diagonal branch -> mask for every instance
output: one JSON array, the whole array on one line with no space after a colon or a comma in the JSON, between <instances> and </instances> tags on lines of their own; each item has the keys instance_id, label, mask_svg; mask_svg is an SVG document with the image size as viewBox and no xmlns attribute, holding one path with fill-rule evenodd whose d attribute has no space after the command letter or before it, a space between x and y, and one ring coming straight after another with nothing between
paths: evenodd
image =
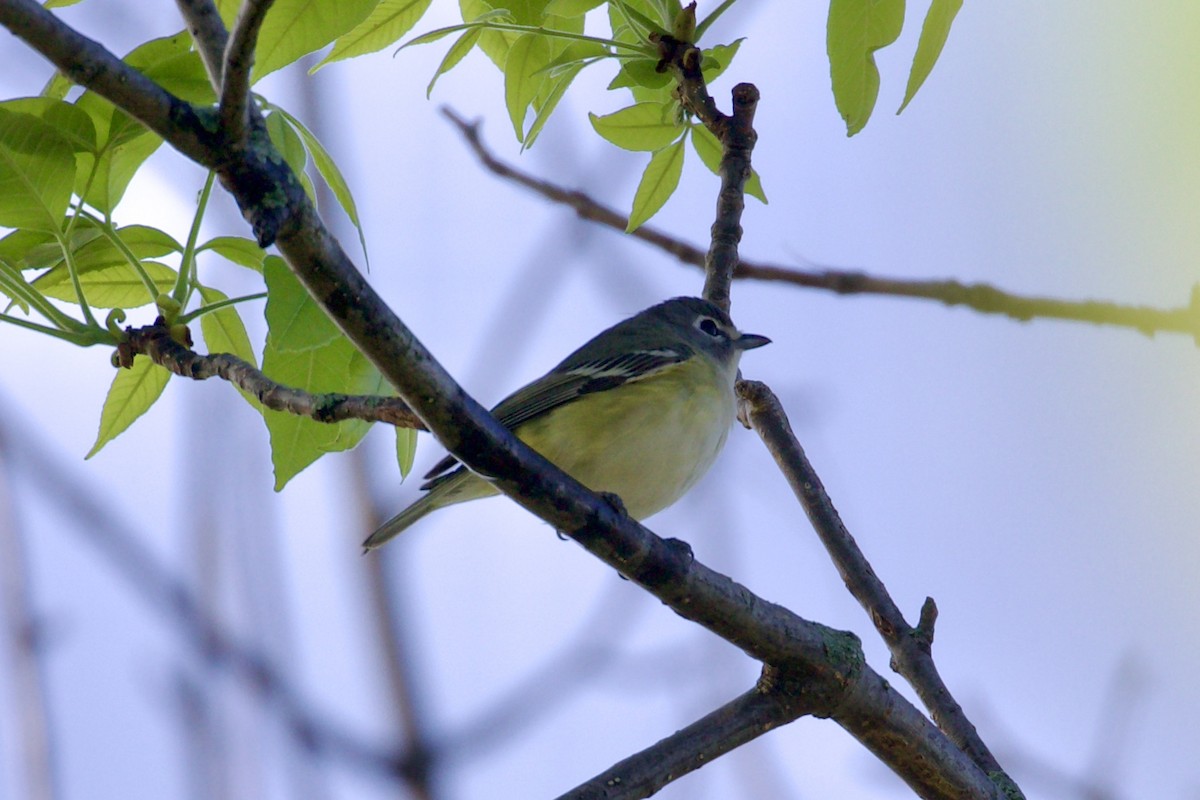
<instances>
[{"instance_id":1,"label":"diagonal branch","mask_svg":"<svg viewBox=\"0 0 1200 800\"><path fill-rule=\"evenodd\" d=\"M858 637L803 619L695 561L687 547L661 539L522 444L454 381L432 354L373 290L322 222L297 179L266 139L257 150L234 154L240 160L224 165L223 183L253 222L260 239L271 237L299 279L354 344L370 359L453 455L476 472L492 479L495 487L660 599L685 619L696 622L755 658L789 675L803 676L805 691L819 700L817 714L832 717L887 764L923 798L1000 798L1000 789L931 723L864 662ZM33 0L0 0L0 23L19 30L26 43L58 62L71 60L60 49L64 27L55 19L40 38L26 36L21 24L25 14L43 13ZM76 69L71 75L91 89L89 70ZM179 134L167 127L164 136L170 141Z\"/></svg>"},{"instance_id":2,"label":"diagonal branch","mask_svg":"<svg viewBox=\"0 0 1200 800\"><path fill-rule=\"evenodd\" d=\"M819 269L806 271L787 266L741 259L734 274L735 279L768 281L847 295L877 295L935 301L949 307L963 306L980 313L1001 315L1021 322L1037 319L1053 319L1130 328L1150 336L1159 333L1181 333L1200 341L1200 292L1194 292L1187 305L1167 309L1099 301L1074 301L1016 295L984 283L964 283L954 280L911 280L874 276L858 270ZM582 193L536 177L496 158L483 144L478 124L468 122L444 106L441 112L454 124L485 168L553 202L569 207L580 217L624 233L628 226L628 217ZM646 224L628 234L668 253L686 264L705 269L706 251Z\"/></svg>"},{"instance_id":3,"label":"diagonal branch","mask_svg":"<svg viewBox=\"0 0 1200 800\"><path fill-rule=\"evenodd\" d=\"M221 87L224 66L223 57L228 39L228 34L218 10L212 0L176 0L177 7L185 21L205 68L211 84L215 87Z\"/></svg>"},{"instance_id":4,"label":"diagonal branch","mask_svg":"<svg viewBox=\"0 0 1200 800\"><path fill-rule=\"evenodd\" d=\"M245 138L250 115L249 109L250 81L258 35L267 12L274 0L244 0L233 30L230 35L225 50L218 112L221 128L232 142L242 142Z\"/></svg>"},{"instance_id":5,"label":"diagonal branch","mask_svg":"<svg viewBox=\"0 0 1200 800\"><path fill-rule=\"evenodd\" d=\"M892 667L912 685L940 728L989 775L1003 776L1006 782L1011 783L941 678L931 654L936 608L931 598L926 600L918 626L914 628L909 625L844 524L792 430L778 398L765 384L755 381L739 381L739 414L761 437L801 503L849 590L867 612L892 654Z\"/></svg>"},{"instance_id":6,"label":"diagonal branch","mask_svg":"<svg viewBox=\"0 0 1200 800\"><path fill-rule=\"evenodd\" d=\"M160 319L156 324L140 328L126 328L124 341L118 347L117 354L120 367L130 367L136 354L143 354L176 375L197 380L204 380L214 377L222 378L255 398L267 408L310 418L318 422L333 423L351 419L392 424L398 427L425 430L424 425L404 401L396 397L331 393L311 393L275 382L250 363L230 354L201 355L171 338L170 330Z\"/></svg>"},{"instance_id":7,"label":"diagonal branch","mask_svg":"<svg viewBox=\"0 0 1200 800\"><path fill-rule=\"evenodd\" d=\"M797 691L782 689L780 683L764 680L756 687L653 745L619 762L593 778L560 796L557 800L620 800L649 797L674 780L699 768L741 745L813 711L810 700Z\"/></svg>"},{"instance_id":8,"label":"diagonal branch","mask_svg":"<svg viewBox=\"0 0 1200 800\"><path fill-rule=\"evenodd\" d=\"M220 159L216 139L205 127L198 111L190 104L174 96L118 58L97 42L79 33L63 23L52 13L33 0L0 0L0 24L41 54L72 80L104 97L160 135L176 149L197 163L210 168L217 166Z\"/></svg>"}]
</instances>

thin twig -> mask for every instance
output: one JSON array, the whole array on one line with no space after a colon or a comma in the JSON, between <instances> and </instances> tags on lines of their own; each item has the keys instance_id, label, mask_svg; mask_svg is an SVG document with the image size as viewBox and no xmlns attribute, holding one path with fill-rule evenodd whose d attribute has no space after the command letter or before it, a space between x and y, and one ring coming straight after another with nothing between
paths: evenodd
<instances>
[{"instance_id":1,"label":"thin twig","mask_svg":"<svg viewBox=\"0 0 1200 800\"><path fill-rule=\"evenodd\" d=\"M778 399L765 384L755 381L738 381L739 416L760 435L802 505L849 591L867 612L892 654L892 668L909 681L940 728L988 775L1000 776L1015 789L941 678L931 654L936 607L931 599L926 600L917 629L910 626L848 531L794 434Z\"/></svg>"},{"instance_id":2,"label":"thin twig","mask_svg":"<svg viewBox=\"0 0 1200 800\"><path fill-rule=\"evenodd\" d=\"M753 84L739 83L732 91L732 114L726 115L720 111L708 92L701 69L702 53L696 46L669 36L654 36L662 57L660 69L669 68L675 73L680 101L686 110L697 116L722 145L722 155L718 170L721 181L714 222L711 229L711 243L704 260L705 278L703 296L728 311L730 306L730 286L739 262L738 248L742 236L741 219L744 208L744 186L751 172L751 154L758 137L752 126L760 92Z\"/></svg>"},{"instance_id":3,"label":"thin twig","mask_svg":"<svg viewBox=\"0 0 1200 800\"><path fill-rule=\"evenodd\" d=\"M186 23L205 68L211 84L215 87L222 86L222 74L224 67L224 54L228 38L228 33L216 5L210 0L176 0L177 6Z\"/></svg>"},{"instance_id":4,"label":"thin twig","mask_svg":"<svg viewBox=\"0 0 1200 800\"><path fill-rule=\"evenodd\" d=\"M243 142L249 122L249 110L250 80L258 34L273 0L244 0L225 49L219 106L219 117L221 128L230 141L239 144Z\"/></svg>"},{"instance_id":5,"label":"thin twig","mask_svg":"<svg viewBox=\"0 0 1200 800\"><path fill-rule=\"evenodd\" d=\"M672 781L709 763L714 759L772 730L812 711L804 703L800 692L778 691L770 683L760 685L653 745L619 762L593 778L560 796L557 800L629 800L651 796Z\"/></svg>"},{"instance_id":6,"label":"thin twig","mask_svg":"<svg viewBox=\"0 0 1200 800\"><path fill-rule=\"evenodd\" d=\"M983 283L964 283L954 280L911 280L874 276L862 271L827 268L804 270L777 264L751 261L741 258L733 278L783 283L845 295L875 295L930 300L950 307L964 306L980 313L1000 315L1022 322L1034 319L1055 319L1128 328L1145 334L1176 333L1188 335L1200 342L1200 292L1193 292L1188 305L1165 309L1100 301L1074 301L1016 295ZM478 124L467 121L443 106L442 113L454 124L485 168L549 200L571 208L580 217L624 233L628 225L628 216L596 201L583 192L569 189L533 176L495 157L483 144ZM646 224L629 234L672 255L682 263L705 269L707 251Z\"/></svg>"},{"instance_id":7,"label":"thin twig","mask_svg":"<svg viewBox=\"0 0 1200 800\"><path fill-rule=\"evenodd\" d=\"M271 379L253 365L231 354L202 355L174 340L165 324L156 324L139 328L126 328L126 339L118 348L118 363L124 367L132 366L134 356L141 353L174 374L196 380L204 380L215 377L224 379L255 398L267 408L310 418L318 422L331 423L354 419L370 422L382 422L399 427L425 430L424 424L404 401L396 397L371 395L348 395L336 393L311 393L281 384Z\"/></svg>"}]
</instances>

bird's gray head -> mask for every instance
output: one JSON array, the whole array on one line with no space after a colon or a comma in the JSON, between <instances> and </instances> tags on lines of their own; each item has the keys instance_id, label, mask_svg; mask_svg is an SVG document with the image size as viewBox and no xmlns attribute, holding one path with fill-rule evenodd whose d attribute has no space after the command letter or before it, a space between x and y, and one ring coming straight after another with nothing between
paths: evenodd
<instances>
[{"instance_id":1,"label":"bird's gray head","mask_svg":"<svg viewBox=\"0 0 1200 800\"><path fill-rule=\"evenodd\" d=\"M712 355L722 362L735 364L743 351L763 346L771 342L766 336L739 332L727 313L708 300L692 297L676 297L647 309L643 314L655 318L679 332L689 344Z\"/></svg>"}]
</instances>

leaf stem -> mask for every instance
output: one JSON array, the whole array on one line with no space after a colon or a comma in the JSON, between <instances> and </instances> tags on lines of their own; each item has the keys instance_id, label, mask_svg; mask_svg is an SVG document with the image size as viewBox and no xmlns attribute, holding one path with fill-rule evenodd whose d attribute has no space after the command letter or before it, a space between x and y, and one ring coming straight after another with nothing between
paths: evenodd
<instances>
[{"instance_id":1,"label":"leaf stem","mask_svg":"<svg viewBox=\"0 0 1200 800\"><path fill-rule=\"evenodd\" d=\"M181 309L186 306L192 292L198 284L196 272L196 261L197 243L201 225L214 184L215 172L210 170L199 198L197 208L184 249L176 282L171 295L180 305Z\"/></svg>"},{"instance_id":2,"label":"leaf stem","mask_svg":"<svg viewBox=\"0 0 1200 800\"><path fill-rule=\"evenodd\" d=\"M242 303L267 298L268 292L259 292L234 298L230 298L200 307L180 316L177 321L184 324L188 324L192 321L206 314L214 312L226 307Z\"/></svg>"}]
</instances>

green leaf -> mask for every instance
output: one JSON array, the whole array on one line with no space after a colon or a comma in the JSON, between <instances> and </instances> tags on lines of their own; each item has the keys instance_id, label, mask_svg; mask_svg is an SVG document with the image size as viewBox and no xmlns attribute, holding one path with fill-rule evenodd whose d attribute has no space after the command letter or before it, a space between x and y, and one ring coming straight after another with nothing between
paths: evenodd
<instances>
[{"instance_id":1,"label":"green leaf","mask_svg":"<svg viewBox=\"0 0 1200 800\"><path fill-rule=\"evenodd\" d=\"M566 17L572 17L581 15L601 5L606 0L551 0L546 5L546 13Z\"/></svg>"},{"instance_id":2,"label":"green leaf","mask_svg":"<svg viewBox=\"0 0 1200 800\"><path fill-rule=\"evenodd\" d=\"M89 305L101 308L134 308L150 305L155 298L149 295L140 275L122 259L121 263L93 268L80 274L80 282ZM65 265L59 265L33 281L33 285L46 296L71 303L79 302ZM175 282L177 274L175 270L158 262L142 261L141 266L155 284L159 292L169 292Z\"/></svg>"},{"instance_id":3,"label":"green leaf","mask_svg":"<svg viewBox=\"0 0 1200 800\"><path fill-rule=\"evenodd\" d=\"M505 81L505 102L517 139L523 142L525 138L524 120L529 107L540 90L546 78L543 68L550 62L552 55L549 41L545 36L529 33L523 35L510 47L504 67Z\"/></svg>"},{"instance_id":4,"label":"green leaf","mask_svg":"<svg viewBox=\"0 0 1200 800\"><path fill-rule=\"evenodd\" d=\"M727 45L718 45L702 51L702 77L706 83L710 84L726 70L737 53L744 38L740 38Z\"/></svg>"},{"instance_id":5,"label":"green leaf","mask_svg":"<svg viewBox=\"0 0 1200 800\"><path fill-rule=\"evenodd\" d=\"M831 0L827 26L827 49L830 65L832 86L836 105L847 126L847 135L852 136L863 128L871 115L878 96L879 74L873 55L875 51L894 42L903 27L905 0Z\"/></svg>"},{"instance_id":6,"label":"green leaf","mask_svg":"<svg viewBox=\"0 0 1200 800\"><path fill-rule=\"evenodd\" d=\"M43 7L47 9L52 9L68 7L77 4L83 0L46 0Z\"/></svg>"},{"instance_id":7,"label":"green leaf","mask_svg":"<svg viewBox=\"0 0 1200 800\"><path fill-rule=\"evenodd\" d=\"M313 133L296 118L283 109L272 105L274 111L282 115L299 136L304 147L323 179L327 184L345 213L357 230L363 252L369 267L369 259L364 232L356 206L348 184L333 158Z\"/></svg>"},{"instance_id":8,"label":"green leaf","mask_svg":"<svg viewBox=\"0 0 1200 800\"><path fill-rule=\"evenodd\" d=\"M471 28L464 32L449 49L431 79L427 87L427 99L429 98L439 77L454 68L477 44L483 32L483 28Z\"/></svg>"},{"instance_id":9,"label":"green leaf","mask_svg":"<svg viewBox=\"0 0 1200 800\"><path fill-rule=\"evenodd\" d=\"M223 22L227 30L232 28L236 20L238 12L242 4L242 0L214 0Z\"/></svg>"},{"instance_id":10,"label":"green leaf","mask_svg":"<svg viewBox=\"0 0 1200 800\"><path fill-rule=\"evenodd\" d=\"M651 59L629 59L624 62L617 73L617 77L612 79L612 83L608 84L608 89L637 88L659 90L673 88L674 80L669 72L658 72L658 62ZM666 100L666 96L670 95L670 91L666 91L662 100Z\"/></svg>"},{"instance_id":11,"label":"green leaf","mask_svg":"<svg viewBox=\"0 0 1200 800\"><path fill-rule=\"evenodd\" d=\"M200 321L201 329L206 347L210 353L230 353L257 367L258 362L244 325L235 307L228 306L201 316ZM201 286L199 290L203 299L206 304L214 304L227 299L226 295L217 290ZM264 409L256 398L238 387L238 391L249 404L261 413Z\"/></svg>"},{"instance_id":12,"label":"green leaf","mask_svg":"<svg viewBox=\"0 0 1200 800\"><path fill-rule=\"evenodd\" d=\"M162 143L161 138L93 92L84 92L75 105L90 115L96 134L96 150L92 156L81 156L75 187L76 194L83 195L86 182L95 163L96 174L84 198L85 202L109 216L122 198L130 180L144 162ZM124 59L131 66L154 79L165 82L185 99L201 103L213 103L213 95L196 54L190 51L191 39L185 31L177 34L149 41L131 51Z\"/></svg>"},{"instance_id":13,"label":"green leaf","mask_svg":"<svg viewBox=\"0 0 1200 800\"><path fill-rule=\"evenodd\" d=\"M64 246L76 252L89 242L103 235L88 219L77 219L75 227L66 238L66 244L60 243L59 237L51 235L46 243L33 245L24 253L21 266L22 269L42 269L61 264L64 258Z\"/></svg>"},{"instance_id":14,"label":"green leaf","mask_svg":"<svg viewBox=\"0 0 1200 800\"><path fill-rule=\"evenodd\" d=\"M4 308L5 312L9 311L14 305L20 308L27 316L31 312L27 292L37 293L35 289L26 281L23 274L2 256L0 256L0 293L9 299L9 304Z\"/></svg>"},{"instance_id":15,"label":"green leaf","mask_svg":"<svg viewBox=\"0 0 1200 800\"><path fill-rule=\"evenodd\" d=\"M101 157L97 176L85 197L86 202L106 215L110 215L123 198L128 185L142 165L162 145L162 139L156 134L147 130L128 141L105 148Z\"/></svg>"},{"instance_id":16,"label":"green leaf","mask_svg":"<svg viewBox=\"0 0 1200 800\"><path fill-rule=\"evenodd\" d=\"M172 374L146 357L140 354L136 356L130 369L119 368L103 405L98 435L95 443L85 458L91 458L107 443L123 432L152 406L161 395Z\"/></svg>"},{"instance_id":17,"label":"green leaf","mask_svg":"<svg viewBox=\"0 0 1200 800\"><path fill-rule=\"evenodd\" d=\"M33 115L0 109L0 226L59 232L71 196L76 167L74 150L68 141L50 125Z\"/></svg>"},{"instance_id":18,"label":"green leaf","mask_svg":"<svg viewBox=\"0 0 1200 800\"><path fill-rule=\"evenodd\" d=\"M264 272L269 292L266 311L269 332L263 356L263 371L275 381L310 392L335 392L361 394L389 393L386 381L314 303L282 260L273 256L267 259ZM368 423L352 420L330 425L282 412L264 410L264 417L270 436L277 490L324 453L352 448L370 428Z\"/></svg>"},{"instance_id":19,"label":"green leaf","mask_svg":"<svg viewBox=\"0 0 1200 800\"><path fill-rule=\"evenodd\" d=\"M230 236L219 236L207 241L198 248L198 252L210 250L220 255L228 261L253 270L261 274L263 270L263 262L267 253L252 240L244 237Z\"/></svg>"},{"instance_id":20,"label":"green leaf","mask_svg":"<svg viewBox=\"0 0 1200 800\"><path fill-rule=\"evenodd\" d=\"M666 14L665 9L658 7L652 8L649 4L635 0L613 0L609 3L610 19L614 33L622 25L629 32L629 41L644 41L653 33L662 35L669 34L673 15ZM658 17L658 21L653 20L652 16Z\"/></svg>"},{"instance_id":21,"label":"green leaf","mask_svg":"<svg viewBox=\"0 0 1200 800\"><path fill-rule=\"evenodd\" d=\"M119 265L128 265L128 258L113 242L98 229L81 220L72 233L69 245L74 256L76 268L82 273L92 270ZM147 226L134 225L116 229L115 233L139 260L165 256L182 251L183 247L166 232ZM32 248L25 254L26 268L54 267L64 270L62 245L55 241Z\"/></svg>"},{"instance_id":22,"label":"green leaf","mask_svg":"<svg viewBox=\"0 0 1200 800\"><path fill-rule=\"evenodd\" d=\"M146 75L172 94L181 99L197 105L206 106L215 104L217 99L214 90L199 56L194 50L176 54L148 66L142 70ZM178 34L187 42L186 34Z\"/></svg>"},{"instance_id":23,"label":"green leaf","mask_svg":"<svg viewBox=\"0 0 1200 800\"><path fill-rule=\"evenodd\" d=\"M183 246L166 232L149 226L131 225L114 230L116 234L127 248L139 259L158 258L183 251ZM98 238L90 238L86 243L76 247L75 264L81 273L98 268L128 263L126 256L105 235Z\"/></svg>"},{"instance_id":24,"label":"green leaf","mask_svg":"<svg viewBox=\"0 0 1200 800\"><path fill-rule=\"evenodd\" d=\"M311 179L307 173L308 153L297 131L288 122L285 116L277 111L266 116L266 127L271 140L291 169L304 186L309 198L315 202L315 192Z\"/></svg>"},{"instance_id":25,"label":"green leaf","mask_svg":"<svg viewBox=\"0 0 1200 800\"><path fill-rule=\"evenodd\" d=\"M370 14L379 0L277 0L267 14L259 34L255 58L254 77L255 81L323 47L354 28Z\"/></svg>"},{"instance_id":26,"label":"green leaf","mask_svg":"<svg viewBox=\"0 0 1200 800\"><path fill-rule=\"evenodd\" d=\"M37 117L48 124L71 145L75 152L93 152L96 147L96 138L95 127L89 115L74 105L55 98L42 96L16 99L0 102L0 109L29 114Z\"/></svg>"},{"instance_id":27,"label":"green leaf","mask_svg":"<svg viewBox=\"0 0 1200 800\"><path fill-rule=\"evenodd\" d=\"M519 24L536 25L541 20L542 14L534 12L524 0L500 0L494 3L487 0L460 0L461 15L464 21L507 20ZM521 34L501 31L485 30L481 36L478 44L480 48L499 69L503 70L510 46Z\"/></svg>"},{"instance_id":28,"label":"green leaf","mask_svg":"<svg viewBox=\"0 0 1200 800\"><path fill-rule=\"evenodd\" d=\"M535 103L537 113L527 132L524 147L531 147L537 138L568 87L585 65L581 62L568 67L565 71L551 79L551 89L545 101L539 104Z\"/></svg>"},{"instance_id":29,"label":"green leaf","mask_svg":"<svg viewBox=\"0 0 1200 800\"><path fill-rule=\"evenodd\" d=\"M717 138L702 124L697 123L691 127L691 138L693 149L704 164L712 173L719 176L720 161L723 155L723 149ZM752 168L744 187L745 193L767 204L767 199L763 191L758 173Z\"/></svg>"},{"instance_id":30,"label":"green leaf","mask_svg":"<svg viewBox=\"0 0 1200 800\"><path fill-rule=\"evenodd\" d=\"M408 428L395 427L395 433L397 461L402 478L407 477L411 470L414 460L418 438L416 430Z\"/></svg>"},{"instance_id":31,"label":"green leaf","mask_svg":"<svg viewBox=\"0 0 1200 800\"><path fill-rule=\"evenodd\" d=\"M268 256L264 263L264 276L269 294L264 313L268 327L268 345L277 352L301 352L327 345L342 334L293 275L283 259L277 256Z\"/></svg>"},{"instance_id":32,"label":"green leaf","mask_svg":"<svg viewBox=\"0 0 1200 800\"><path fill-rule=\"evenodd\" d=\"M0 260L4 261L21 270L49 266L41 263L30 264L26 261L31 257L31 253L45 248L47 252L52 248L59 255L57 260L61 260L61 251L54 233L27 229L17 229L0 238Z\"/></svg>"},{"instance_id":33,"label":"green leaf","mask_svg":"<svg viewBox=\"0 0 1200 800\"><path fill-rule=\"evenodd\" d=\"M676 103L642 102L619 110L610 114L599 116L589 113L589 118L593 127L600 136L619 147L634 151L658 151L677 140L686 128L678 120Z\"/></svg>"},{"instance_id":34,"label":"green leaf","mask_svg":"<svg viewBox=\"0 0 1200 800\"><path fill-rule=\"evenodd\" d=\"M59 100L64 100L69 91L75 84L65 74L60 71L55 71L51 77L43 87L40 95L46 97Z\"/></svg>"},{"instance_id":35,"label":"green leaf","mask_svg":"<svg viewBox=\"0 0 1200 800\"><path fill-rule=\"evenodd\" d=\"M928 77L943 49L953 22L962 5L962 0L933 0L925 18L912 65L904 98L897 115L904 110Z\"/></svg>"},{"instance_id":36,"label":"green leaf","mask_svg":"<svg viewBox=\"0 0 1200 800\"><path fill-rule=\"evenodd\" d=\"M678 185L682 170L685 140L681 137L676 143L654 153L644 172L636 192L626 232L632 232L657 213L673 193Z\"/></svg>"},{"instance_id":37,"label":"green leaf","mask_svg":"<svg viewBox=\"0 0 1200 800\"><path fill-rule=\"evenodd\" d=\"M122 60L154 80L182 100L202 105L210 105L216 102L216 96L207 77L198 54L192 48L192 38L186 30L145 42L127 54Z\"/></svg>"},{"instance_id":38,"label":"green leaf","mask_svg":"<svg viewBox=\"0 0 1200 800\"><path fill-rule=\"evenodd\" d=\"M338 37L331 52L309 71L314 72L329 63L378 51L394 43L414 27L431 5L432 0L381 0L372 12L357 26Z\"/></svg>"}]
</instances>

